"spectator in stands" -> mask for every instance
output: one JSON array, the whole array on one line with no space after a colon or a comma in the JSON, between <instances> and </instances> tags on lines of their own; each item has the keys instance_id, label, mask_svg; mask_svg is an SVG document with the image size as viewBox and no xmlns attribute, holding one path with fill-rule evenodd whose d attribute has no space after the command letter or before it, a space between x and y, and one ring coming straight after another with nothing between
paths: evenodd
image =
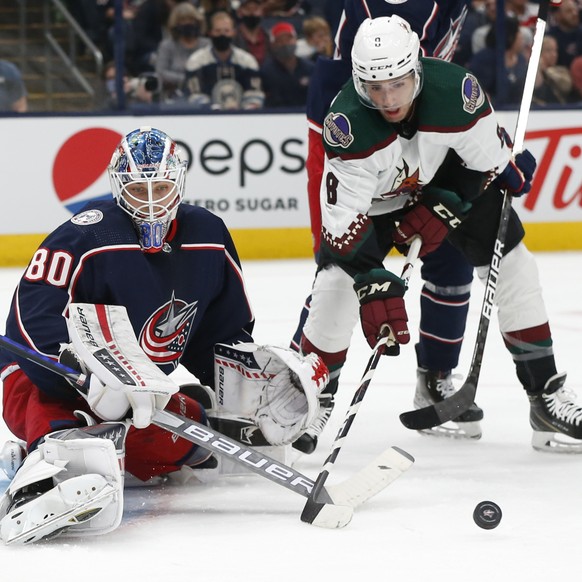
<instances>
[{"instance_id":1,"label":"spectator in stands","mask_svg":"<svg viewBox=\"0 0 582 582\"><path fill-rule=\"evenodd\" d=\"M496 0L486 0L478 3L474 2L471 4L478 5L471 8L461 29L458 46L453 57L453 62L463 66L467 67L474 54L485 48L485 38L492 25L495 23L496 15Z\"/></svg>"},{"instance_id":2,"label":"spectator in stands","mask_svg":"<svg viewBox=\"0 0 582 582\"><path fill-rule=\"evenodd\" d=\"M126 73L123 77L123 85L125 96L125 108L132 110L139 110L150 109L152 105L159 100L159 93L160 87L159 81L156 75L152 73L144 73L139 76L132 76ZM116 89L116 69L114 61L110 61L105 65L103 75L106 95L104 99L104 109L109 110L119 109L119 102Z\"/></svg>"},{"instance_id":3,"label":"spectator in stands","mask_svg":"<svg viewBox=\"0 0 582 582\"><path fill-rule=\"evenodd\" d=\"M314 68L313 61L296 56L297 33L292 24L282 21L273 27L270 32L271 48L271 56L261 68L266 99L264 104L268 107L292 107L305 106L309 81Z\"/></svg>"},{"instance_id":4,"label":"spectator in stands","mask_svg":"<svg viewBox=\"0 0 582 582\"><path fill-rule=\"evenodd\" d=\"M214 13L219 12L227 12L233 15L231 0L198 0L198 4L199 8L203 11L207 22L208 27L210 23L210 18Z\"/></svg>"},{"instance_id":5,"label":"spectator in stands","mask_svg":"<svg viewBox=\"0 0 582 582\"><path fill-rule=\"evenodd\" d=\"M570 65L570 73L572 81L573 87L573 94L572 101L580 104L582 101L582 56L576 56L572 61Z\"/></svg>"},{"instance_id":6,"label":"spectator in stands","mask_svg":"<svg viewBox=\"0 0 582 582\"><path fill-rule=\"evenodd\" d=\"M234 43L239 47L253 55L260 65L264 62L269 52L269 39L268 34L262 24L264 7L263 0L241 0L237 13L238 24L237 27L237 33Z\"/></svg>"},{"instance_id":7,"label":"spectator in stands","mask_svg":"<svg viewBox=\"0 0 582 582\"><path fill-rule=\"evenodd\" d=\"M28 111L28 103L27 92L19 69L11 62L4 60L0 60L0 112L10 112L23 113Z\"/></svg>"},{"instance_id":8,"label":"spectator in stands","mask_svg":"<svg viewBox=\"0 0 582 582\"><path fill-rule=\"evenodd\" d=\"M264 25L267 30L271 30L274 25L280 22L285 22L290 23L294 26L295 30L302 30L303 22L306 16L306 12L304 8L304 3L307 7L307 3L302 0L265 0L264 13ZM337 0L335 1L343 5L343 0Z\"/></svg>"},{"instance_id":9,"label":"spectator in stands","mask_svg":"<svg viewBox=\"0 0 582 582\"><path fill-rule=\"evenodd\" d=\"M527 0L505 0L505 10L508 15L513 16L517 19L520 26L530 28L533 34L535 30L537 20L537 16L539 8L539 3L531 2Z\"/></svg>"},{"instance_id":10,"label":"spectator in stands","mask_svg":"<svg viewBox=\"0 0 582 582\"><path fill-rule=\"evenodd\" d=\"M310 49L310 54L309 58L314 62L320 56L330 58L333 56L334 48L334 44L331 32L330 26L324 18L317 16L305 18L303 25L303 34L304 40Z\"/></svg>"},{"instance_id":11,"label":"spectator in stands","mask_svg":"<svg viewBox=\"0 0 582 582\"><path fill-rule=\"evenodd\" d=\"M562 66L569 67L573 59L577 56L582 55L582 28L580 25L580 14L575 0L562 0L562 3L552 11L552 21L554 24L546 31L558 41L558 57L557 64Z\"/></svg>"},{"instance_id":12,"label":"spectator in stands","mask_svg":"<svg viewBox=\"0 0 582 582\"><path fill-rule=\"evenodd\" d=\"M167 103L183 100L181 89L184 83L186 75L186 64L190 56L198 49L209 45L210 41L204 36L206 27L204 17L201 11L188 2L178 3L172 10L168 20L170 36L161 42L158 49L156 59L156 72L162 84L162 100Z\"/></svg>"},{"instance_id":13,"label":"spectator in stands","mask_svg":"<svg viewBox=\"0 0 582 582\"><path fill-rule=\"evenodd\" d=\"M507 16L505 26L506 41L505 46L505 76L501 88L497 88L496 45L496 29L493 25L486 36L486 48L476 53L470 62L468 67L477 77L481 85L495 105L515 105L520 103L527 71L527 60L523 53L524 43L521 28L516 18Z\"/></svg>"},{"instance_id":14,"label":"spectator in stands","mask_svg":"<svg viewBox=\"0 0 582 582\"><path fill-rule=\"evenodd\" d=\"M471 36L471 45L472 55L474 55L478 52L486 47L486 37L492 27L496 25L497 11L497 0L486 0L484 4L484 22L474 30Z\"/></svg>"},{"instance_id":15,"label":"spectator in stands","mask_svg":"<svg viewBox=\"0 0 582 582\"><path fill-rule=\"evenodd\" d=\"M167 32L167 24L172 8L183 0L144 0L137 10L128 35L126 47L127 59L127 68L137 74L148 71L155 72L155 58L159 45Z\"/></svg>"},{"instance_id":16,"label":"spectator in stands","mask_svg":"<svg viewBox=\"0 0 582 582\"><path fill-rule=\"evenodd\" d=\"M229 13L219 11L210 16L210 26L208 34L212 46L201 48L191 55L186 64L186 75L184 90L190 105L197 108L209 108L222 110L251 109L262 107L264 100L258 62L251 54L233 45L235 26L233 18Z\"/></svg>"},{"instance_id":17,"label":"spectator in stands","mask_svg":"<svg viewBox=\"0 0 582 582\"><path fill-rule=\"evenodd\" d=\"M562 104L575 100L572 93L573 87L570 72L565 66L557 65L558 53L558 44L555 38L547 34L543 39L533 98L533 102L539 105Z\"/></svg>"},{"instance_id":18,"label":"spectator in stands","mask_svg":"<svg viewBox=\"0 0 582 582\"><path fill-rule=\"evenodd\" d=\"M113 47L111 41L110 27L112 26L114 13L114 0L65 0L65 5L71 15L101 52L106 62L113 58ZM136 3L124 0L123 18L129 20L134 16L127 13L127 9L131 9L131 5Z\"/></svg>"},{"instance_id":19,"label":"spectator in stands","mask_svg":"<svg viewBox=\"0 0 582 582\"><path fill-rule=\"evenodd\" d=\"M535 31L539 6L539 2L531 2L527 0L505 0L505 11L507 16L513 17L517 18L522 34L522 37L525 47L531 47L533 44L533 39Z\"/></svg>"}]
</instances>

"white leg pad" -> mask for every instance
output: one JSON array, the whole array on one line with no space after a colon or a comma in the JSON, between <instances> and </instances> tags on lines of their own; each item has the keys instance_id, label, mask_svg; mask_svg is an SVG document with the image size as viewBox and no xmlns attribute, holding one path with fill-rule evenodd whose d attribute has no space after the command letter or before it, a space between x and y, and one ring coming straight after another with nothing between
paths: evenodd
<instances>
[{"instance_id":1,"label":"white leg pad","mask_svg":"<svg viewBox=\"0 0 582 582\"><path fill-rule=\"evenodd\" d=\"M0 537L6 543L30 543L63 529L62 535L69 537L104 534L117 528L121 520L123 509L123 478L114 444L110 439L95 438L77 429L48 434L39 448L28 456L0 501ZM13 501L24 488L52 478L53 488L30 501L13 507Z\"/></svg>"},{"instance_id":2,"label":"white leg pad","mask_svg":"<svg viewBox=\"0 0 582 582\"><path fill-rule=\"evenodd\" d=\"M64 528L63 535L78 527L88 524L106 509L114 501L116 494L114 487L108 483L102 475L88 474L70 479L65 481L46 493L14 509L0 521L0 537L7 544L18 544L31 543L56 534Z\"/></svg>"},{"instance_id":3,"label":"white leg pad","mask_svg":"<svg viewBox=\"0 0 582 582\"><path fill-rule=\"evenodd\" d=\"M494 303L498 306L499 327L501 332L508 332L530 328L546 323L548 319L543 298L535 256L521 243L501 259ZM486 284L488 272L488 266L476 268L480 280Z\"/></svg>"}]
</instances>

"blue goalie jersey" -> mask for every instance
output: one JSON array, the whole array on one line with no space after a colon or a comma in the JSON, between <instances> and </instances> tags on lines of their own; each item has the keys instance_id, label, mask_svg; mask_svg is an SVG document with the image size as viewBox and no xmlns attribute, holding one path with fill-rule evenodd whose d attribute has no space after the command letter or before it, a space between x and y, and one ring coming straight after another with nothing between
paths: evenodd
<instances>
[{"instance_id":1,"label":"blue goalie jersey","mask_svg":"<svg viewBox=\"0 0 582 582\"><path fill-rule=\"evenodd\" d=\"M69 342L65 318L71 302L119 305L125 306L139 344L152 361L168 374L181 363L203 383L213 387L214 344L252 341L254 318L245 289L240 262L230 235L222 220L203 208L182 204L170 229L163 252L150 253L142 252L132 220L112 200L91 204L49 235L35 253L15 291L6 326L6 336L52 358L57 358L62 344ZM6 350L0 349L0 371L6 372L16 363L43 392L56 397L77 396L63 379L31 362L16 357Z\"/></svg>"}]
</instances>

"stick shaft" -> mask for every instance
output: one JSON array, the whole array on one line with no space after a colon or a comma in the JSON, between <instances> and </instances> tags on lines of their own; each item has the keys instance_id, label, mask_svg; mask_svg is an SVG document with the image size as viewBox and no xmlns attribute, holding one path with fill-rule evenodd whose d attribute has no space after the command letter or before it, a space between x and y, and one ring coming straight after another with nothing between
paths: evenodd
<instances>
[{"instance_id":1,"label":"stick shaft","mask_svg":"<svg viewBox=\"0 0 582 582\"><path fill-rule=\"evenodd\" d=\"M312 498L317 502L321 502L318 496L323 487L331 469L339 454L344 441L354 421L362 401L365 395L379 361L388 343L395 344L395 339L390 329L386 325L382 330L366 367L359 386L353 397L344 421L337 434L330 453L325 461L322 469L316 480ZM422 241L421 237L415 237L410 245L400 277L408 284L414 264L422 246Z\"/></svg>"}]
</instances>

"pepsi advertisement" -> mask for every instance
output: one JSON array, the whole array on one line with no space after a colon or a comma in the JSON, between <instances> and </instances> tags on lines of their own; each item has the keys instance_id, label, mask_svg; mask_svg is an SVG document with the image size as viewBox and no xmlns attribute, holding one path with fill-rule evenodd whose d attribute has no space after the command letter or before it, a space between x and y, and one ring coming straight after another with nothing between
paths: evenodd
<instances>
[{"instance_id":1,"label":"pepsi advertisement","mask_svg":"<svg viewBox=\"0 0 582 582\"><path fill-rule=\"evenodd\" d=\"M90 201L111 197L107 169L113 150L125 134L141 126L157 127L170 135L182 148L189 162L186 184L185 203L200 205L221 216L230 228L246 229L309 227L309 214L307 201L305 166L307 127L305 117L301 115L222 115L218 116L119 117L9 118L1 120L3 138L2 142L3 175L11 175L9 189L19 194L10 200L8 211L0 215L0 234L48 233ZM26 216L22 216L22 208L27 208Z\"/></svg>"}]
</instances>

